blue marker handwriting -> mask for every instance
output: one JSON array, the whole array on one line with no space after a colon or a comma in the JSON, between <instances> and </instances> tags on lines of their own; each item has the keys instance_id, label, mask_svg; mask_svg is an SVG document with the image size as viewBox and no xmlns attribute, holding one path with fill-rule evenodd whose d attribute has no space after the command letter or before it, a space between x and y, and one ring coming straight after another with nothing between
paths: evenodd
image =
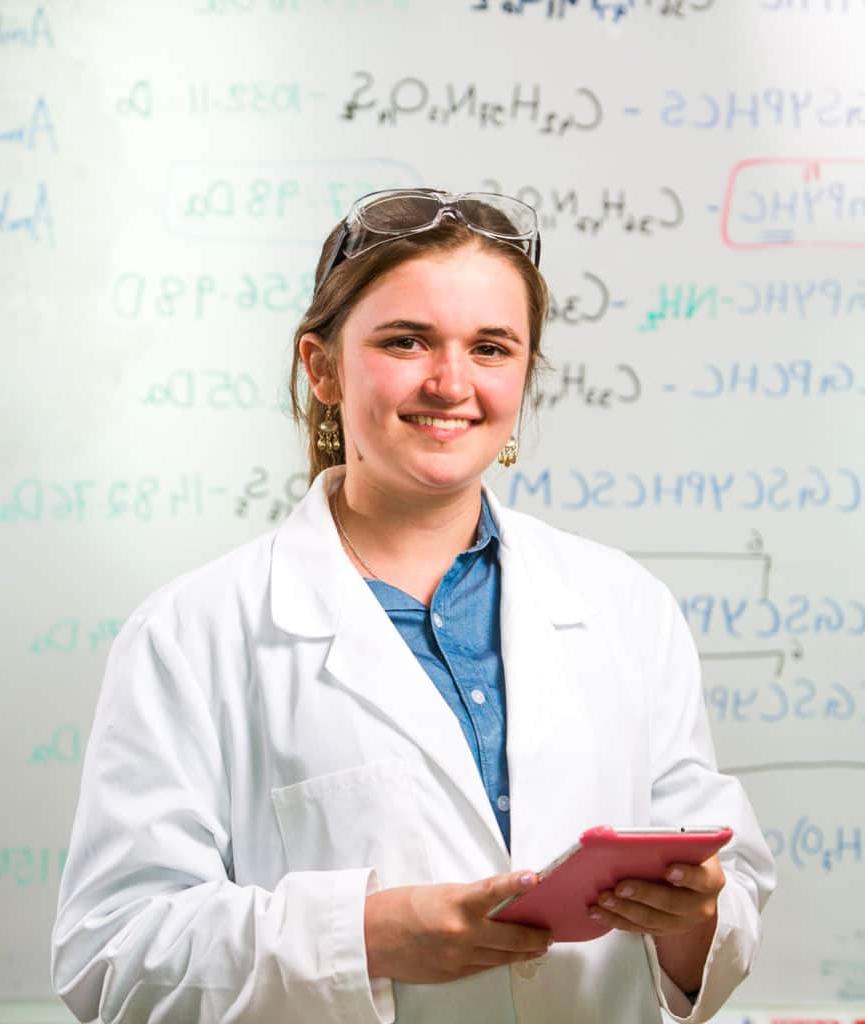
<instances>
[{"instance_id":1,"label":"blue marker handwriting","mask_svg":"<svg viewBox=\"0 0 865 1024\"><path fill-rule=\"evenodd\" d=\"M273 381L263 386L248 373L216 368L178 368L148 386L140 399L143 404L154 410L166 409L253 412L265 410L286 415L289 411L289 400L283 393L281 385ZM264 399L267 394L273 396L268 400Z\"/></svg>"},{"instance_id":2,"label":"blue marker handwriting","mask_svg":"<svg viewBox=\"0 0 865 1024\"><path fill-rule=\"evenodd\" d=\"M715 94L702 92L667 91L659 112L661 124L671 128L693 128L704 131L713 130L727 132L740 129L761 130L768 128L783 128L796 131L817 127L840 128L861 128L865 123L865 103L860 94L846 95L836 87L799 91L795 89L773 87L758 91L737 91L732 89ZM627 108L627 114L640 114L641 108Z\"/></svg>"},{"instance_id":3,"label":"blue marker handwriting","mask_svg":"<svg viewBox=\"0 0 865 1024\"><path fill-rule=\"evenodd\" d=\"M812 278L799 280L742 281L731 287L692 282L678 283L661 283L658 288L658 298L653 308L648 311L638 329L642 332L656 331L666 324L678 321L686 322L697 319L716 319L725 313L748 317L771 316L787 316L800 320L831 317L835 319L865 315L865 278L844 282L837 278Z\"/></svg>"},{"instance_id":4,"label":"blue marker handwriting","mask_svg":"<svg viewBox=\"0 0 865 1024\"><path fill-rule=\"evenodd\" d=\"M19 17L17 21L9 18L8 14L0 11L0 47L7 47L18 46L29 49L44 47L53 48L55 44L48 15L44 7L40 5L34 7L33 12L28 19Z\"/></svg>"},{"instance_id":5,"label":"blue marker handwriting","mask_svg":"<svg viewBox=\"0 0 865 1024\"><path fill-rule=\"evenodd\" d=\"M700 593L681 597L680 604L685 617L696 638L712 635L751 640L767 640L782 636L811 636L824 634L839 634L847 636L865 636L865 601L854 597L796 594L774 599L767 597L743 597L710 593Z\"/></svg>"},{"instance_id":6,"label":"blue marker handwriting","mask_svg":"<svg viewBox=\"0 0 865 1024\"><path fill-rule=\"evenodd\" d=\"M55 243L54 222L46 184L40 181L35 187L33 199L21 199L21 192L13 193L10 189L0 194L0 235L6 234L28 239L36 243L47 242L52 248Z\"/></svg>"},{"instance_id":7,"label":"blue marker handwriting","mask_svg":"<svg viewBox=\"0 0 865 1024\"><path fill-rule=\"evenodd\" d=\"M68 852L66 848L49 848L30 845L18 847L0 847L0 885L7 884L24 887L36 884L45 885L57 885L66 862Z\"/></svg>"},{"instance_id":8,"label":"blue marker handwriting","mask_svg":"<svg viewBox=\"0 0 865 1024\"><path fill-rule=\"evenodd\" d=\"M118 618L103 618L92 624L83 622L80 618L73 617L56 620L39 633L29 644L29 653L40 656L55 654L67 655L86 651L90 653L100 653L107 649L120 630L123 620Z\"/></svg>"},{"instance_id":9,"label":"blue marker handwriting","mask_svg":"<svg viewBox=\"0 0 865 1024\"><path fill-rule=\"evenodd\" d=\"M790 398L825 398L841 396L860 398L865 392L865 379L850 364L840 361L817 363L810 359L803 358L762 363L739 361L721 364L713 363L704 364L700 382L691 387L688 393L696 399L715 399L731 396L745 396L775 400Z\"/></svg>"},{"instance_id":10,"label":"blue marker handwriting","mask_svg":"<svg viewBox=\"0 0 865 1024\"><path fill-rule=\"evenodd\" d=\"M271 485L272 473L263 467L254 467L246 483L233 487L209 480L203 473L195 471L168 478L150 475L129 479L94 480L90 479L46 480L39 478L25 478L10 486L7 500L0 502L0 527L21 523L63 522L72 525L88 522L124 520L142 525L185 518L209 518L227 521L233 518L246 518L253 507L262 509L267 521L274 522L288 513L307 487L306 471L291 474L281 483ZM59 644L63 635L61 621L52 641Z\"/></svg>"},{"instance_id":11,"label":"blue marker handwriting","mask_svg":"<svg viewBox=\"0 0 865 1024\"><path fill-rule=\"evenodd\" d=\"M59 522L75 524L97 520L125 519L145 525L160 519L173 519L190 516L198 518L212 511L224 515L229 488L207 482L201 473L193 472L169 480L151 474L132 479L112 479L99 481L90 479L46 480L38 478L25 478L11 486L7 501L0 502L0 524Z\"/></svg>"},{"instance_id":12,"label":"blue marker handwriting","mask_svg":"<svg viewBox=\"0 0 865 1024\"><path fill-rule=\"evenodd\" d=\"M53 119L44 97L39 96L27 116L13 128L0 128L0 147L4 144L19 145L31 151L41 148L49 149L56 154L58 149L56 133Z\"/></svg>"},{"instance_id":13,"label":"blue marker handwriting","mask_svg":"<svg viewBox=\"0 0 865 1024\"><path fill-rule=\"evenodd\" d=\"M861 867L863 863L863 825L850 823L832 823L821 826L812 821L808 815L802 815L794 822L787 825L771 826L763 830L768 845L774 857L792 864L798 870L813 868L828 872L840 867Z\"/></svg>"},{"instance_id":14,"label":"blue marker handwriting","mask_svg":"<svg viewBox=\"0 0 865 1024\"><path fill-rule=\"evenodd\" d=\"M273 271L252 273L242 271L236 276L217 277L211 274L172 274L146 275L133 270L119 274L111 289L111 302L114 312L123 320L136 320L148 318L169 319L182 316L197 320L214 317L224 322L227 315L246 316L252 313L288 315L299 318L306 310L312 297L315 276L311 271L292 276Z\"/></svg>"},{"instance_id":15,"label":"blue marker handwriting","mask_svg":"<svg viewBox=\"0 0 865 1024\"><path fill-rule=\"evenodd\" d=\"M789 720L827 722L850 721L865 723L865 682L853 685L846 685L839 682L819 683L807 678L798 678L789 683L774 679L756 686L746 684L738 686L707 684L705 688L706 705L714 725L764 724L770 726Z\"/></svg>"},{"instance_id":16,"label":"blue marker handwriting","mask_svg":"<svg viewBox=\"0 0 865 1024\"><path fill-rule=\"evenodd\" d=\"M47 742L35 745L27 763L38 765L47 765L52 763L67 764L80 764L82 748L80 729L78 725L66 723L55 728Z\"/></svg>"},{"instance_id":17,"label":"blue marker handwriting","mask_svg":"<svg viewBox=\"0 0 865 1024\"><path fill-rule=\"evenodd\" d=\"M556 470L540 469L533 475L520 469L511 477L508 498L510 507L552 507L564 510L609 509L633 511L662 509L713 514L737 510L750 512L797 513L815 512L849 514L860 510L865 502L865 470L846 467L823 467L811 465L793 469L780 466L734 470L688 469L681 471L620 471L574 468Z\"/></svg>"}]
</instances>

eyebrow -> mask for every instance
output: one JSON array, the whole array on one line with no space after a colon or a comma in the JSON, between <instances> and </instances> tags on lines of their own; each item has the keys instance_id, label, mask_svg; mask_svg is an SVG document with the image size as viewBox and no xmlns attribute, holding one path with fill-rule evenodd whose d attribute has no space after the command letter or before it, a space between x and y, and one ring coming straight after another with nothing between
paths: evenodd
<instances>
[{"instance_id":1,"label":"eyebrow","mask_svg":"<svg viewBox=\"0 0 865 1024\"><path fill-rule=\"evenodd\" d=\"M374 332L393 329L413 331L419 333L431 333L434 329L434 325L427 323L402 319L398 319L379 324L373 328ZM510 328L505 326L485 326L478 329L476 333L483 336L507 339L518 345L524 344L519 336Z\"/></svg>"}]
</instances>

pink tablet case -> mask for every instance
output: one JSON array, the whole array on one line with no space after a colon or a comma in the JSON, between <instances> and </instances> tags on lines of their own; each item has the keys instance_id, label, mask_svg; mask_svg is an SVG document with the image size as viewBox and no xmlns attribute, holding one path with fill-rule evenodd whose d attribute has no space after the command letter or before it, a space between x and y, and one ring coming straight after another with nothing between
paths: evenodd
<instances>
[{"instance_id":1,"label":"pink tablet case","mask_svg":"<svg viewBox=\"0 0 865 1024\"><path fill-rule=\"evenodd\" d=\"M588 918L588 908L596 903L599 894L626 878L662 881L669 866L674 863L700 864L732 838L732 830L725 828L699 833L652 834L648 832L636 834L620 833L608 826L599 826L583 833L576 848L542 874L542 881L533 889L491 915L497 920L531 925L550 929L556 941L583 941L599 937L611 929Z\"/></svg>"}]
</instances>

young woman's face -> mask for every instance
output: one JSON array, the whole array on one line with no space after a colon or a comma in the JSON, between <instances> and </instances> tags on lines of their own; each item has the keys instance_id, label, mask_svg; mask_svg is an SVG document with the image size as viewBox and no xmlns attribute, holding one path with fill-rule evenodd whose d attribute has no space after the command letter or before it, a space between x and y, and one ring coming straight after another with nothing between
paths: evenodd
<instances>
[{"instance_id":1,"label":"young woman's face","mask_svg":"<svg viewBox=\"0 0 865 1024\"><path fill-rule=\"evenodd\" d=\"M343 326L339 358L339 383L348 472L378 489L398 493L455 493L478 483L481 474L509 438L519 414L529 361L529 320L527 291L521 275L507 260L470 244L454 252L422 257L399 265L371 286L350 313Z\"/></svg>"}]
</instances>

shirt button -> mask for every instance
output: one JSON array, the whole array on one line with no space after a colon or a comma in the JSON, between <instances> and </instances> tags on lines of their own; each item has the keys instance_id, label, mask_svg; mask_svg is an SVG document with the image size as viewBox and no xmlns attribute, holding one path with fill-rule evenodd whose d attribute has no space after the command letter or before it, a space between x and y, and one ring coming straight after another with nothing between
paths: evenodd
<instances>
[{"instance_id":1,"label":"shirt button","mask_svg":"<svg viewBox=\"0 0 865 1024\"><path fill-rule=\"evenodd\" d=\"M499 810L503 812L509 812L510 804L509 797L503 794L498 797L496 801L496 805Z\"/></svg>"},{"instance_id":2,"label":"shirt button","mask_svg":"<svg viewBox=\"0 0 865 1024\"><path fill-rule=\"evenodd\" d=\"M438 612L434 612L432 616L433 623L437 628L441 628L443 625L443 620L441 616Z\"/></svg>"},{"instance_id":3,"label":"shirt button","mask_svg":"<svg viewBox=\"0 0 865 1024\"><path fill-rule=\"evenodd\" d=\"M482 691L478 689L471 690L471 698L476 704L481 705L485 703L486 699L485 695Z\"/></svg>"}]
</instances>

